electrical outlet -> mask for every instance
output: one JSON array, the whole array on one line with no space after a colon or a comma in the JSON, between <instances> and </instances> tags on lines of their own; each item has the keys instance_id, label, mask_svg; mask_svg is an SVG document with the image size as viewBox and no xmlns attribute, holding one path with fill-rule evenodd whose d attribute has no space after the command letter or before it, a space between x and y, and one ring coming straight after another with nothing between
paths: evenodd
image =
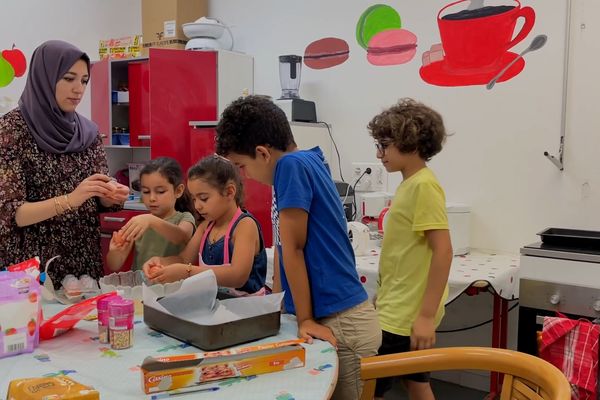
<instances>
[{"instance_id":1,"label":"electrical outlet","mask_svg":"<svg viewBox=\"0 0 600 400\"><path fill-rule=\"evenodd\" d=\"M380 191L384 192L387 191L388 177L387 172L381 163L371 163L363 162L359 163L352 163L353 172L352 181L354 185L360 176L360 179L356 185L356 191L361 191L365 192L372 191ZM370 174L365 174L361 177L362 173L368 168L372 169Z\"/></svg>"}]
</instances>

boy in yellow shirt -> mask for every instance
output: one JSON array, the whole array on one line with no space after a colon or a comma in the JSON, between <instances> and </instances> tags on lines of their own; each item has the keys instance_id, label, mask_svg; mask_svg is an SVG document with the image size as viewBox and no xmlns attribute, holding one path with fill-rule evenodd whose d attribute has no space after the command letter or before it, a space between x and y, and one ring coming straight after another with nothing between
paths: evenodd
<instances>
[{"instance_id":1,"label":"boy in yellow shirt","mask_svg":"<svg viewBox=\"0 0 600 400\"><path fill-rule=\"evenodd\" d=\"M402 99L395 105L373 118L368 126L370 133L376 142L377 155L388 172L402 172L403 180L397 189L387 217L380 260L376 305L383 334L383 340L379 355L431 348L435 343L435 330L444 314L444 304L448 293L447 282L452 259L452 250L448 227L444 192L437 179L426 163L442 149L446 134L441 116L435 111L426 106L411 99ZM429 373L405 375L410 400L429 400L434 398L429 382ZM391 387L391 379L381 379L377 381L376 398L383 398L384 393Z\"/></svg>"}]
</instances>

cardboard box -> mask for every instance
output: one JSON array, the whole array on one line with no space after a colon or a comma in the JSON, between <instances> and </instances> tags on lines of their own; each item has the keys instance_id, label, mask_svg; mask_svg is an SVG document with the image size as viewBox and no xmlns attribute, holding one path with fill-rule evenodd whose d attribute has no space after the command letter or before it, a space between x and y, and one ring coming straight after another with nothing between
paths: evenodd
<instances>
[{"instance_id":1,"label":"cardboard box","mask_svg":"<svg viewBox=\"0 0 600 400\"><path fill-rule=\"evenodd\" d=\"M141 35L136 35L113 39L99 40L99 59L101 60L105 58L120 59L138 57L141 55L142 43L142 39Z\"/></svg>"},{"instance_id":2,"label":"cardboard box","mask_svg":"<svg viewBox=\"0 0 600 400\"><path fill-rule=\"evenodd\" d=\"M61 400L100 400L99 392L95 390L91 387L80 384L68 377L64 376L59 377L51 377L20 379L11 381L8 389L7 400L42 400L46 399Z\"/></svg>"},{"instance_id":3,"label":"cardboard box","mask_svg":"<svg viewBox=\"0 0 600 400\"><path fill-rule=\"evenodd\" d=\"M146 164L142 163L128 163L128 167L129 187L131 191L135 198L139 199L141 196L141 192L140 173Z\"/></svg>"},{"instance_id":4,"label":"cardboard box","mask_svg":"<svg viewBox=\"0 0 600 400\"><path fill-rule=\"evenodd\" d=\"M161 357L147 357L143 362L141 368L143 390L147 394L193 386L220 380L276 372L305 366L305 348L298 343L303 343L302 339L291 340L230 350Z\"/></svg>"},{"instance_id":5,"label":"cardboard box","mask_svg":"<svg viewBox=\"0 0 600 400\"><path fill-rule=\"evenodd\" d=\"M188 38L183 34L182 24L196 21L199 18L207 15L208 5L208 0L142 0L142 26L143 46L142 55L147 56L149 47L184 49Z\"/></svg>"}]
</instances>

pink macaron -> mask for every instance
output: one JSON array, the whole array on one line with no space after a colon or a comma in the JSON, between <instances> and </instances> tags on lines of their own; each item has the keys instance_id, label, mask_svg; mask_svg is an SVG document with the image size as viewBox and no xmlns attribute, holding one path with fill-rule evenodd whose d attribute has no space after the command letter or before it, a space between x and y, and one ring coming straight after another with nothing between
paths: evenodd
<instances>
[{"instance_id":1,"label":"pink macaron","mask_svg":"<svg viewBox=\"0 0 600 400\"><path fill-rule=\"evenodd\" d=\"M389 29L381 32L372 37L368 44L367 53L367 60L373 65L379 66L403 64L412 60L416 53L417 44L417 37L411 32L405 29Z\"/></svg>"}]
</instances>

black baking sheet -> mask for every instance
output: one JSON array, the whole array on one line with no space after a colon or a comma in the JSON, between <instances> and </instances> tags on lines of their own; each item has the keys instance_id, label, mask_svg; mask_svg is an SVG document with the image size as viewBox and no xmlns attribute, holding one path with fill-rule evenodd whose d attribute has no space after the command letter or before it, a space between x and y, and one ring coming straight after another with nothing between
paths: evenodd
<instances>
[{"instance_id":1,"label":"black baking sheet","mask_svg":"<svg viewBox=\"0 0 600 400\"><path fill-rule=\"evenodd\" d=\"M544 245L557 246L557 247L579 249L577 248L588 249L600 249L600 232L596 231L561 228L548 228L543 231L538 233Z\"/></svg>"}]
</instances>

